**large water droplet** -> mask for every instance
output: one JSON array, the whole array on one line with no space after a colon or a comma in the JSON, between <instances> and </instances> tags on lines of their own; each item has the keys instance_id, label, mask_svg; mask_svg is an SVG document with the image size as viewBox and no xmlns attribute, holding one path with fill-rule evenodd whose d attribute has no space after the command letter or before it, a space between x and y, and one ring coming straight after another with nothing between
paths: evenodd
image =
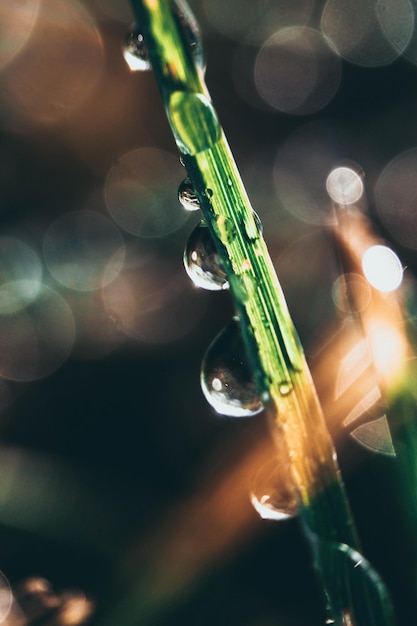
<instances>
[{"instance_id":1,"label":"large water droplet","mask_svg":"<svg viewBox=\"0 0 417 626\"><path fill-rule=\"evenodd\" d=\"M247 417L255 415L263 410L263 405L246 360L245 349L237 318L233 318L231 322L215 339L209 347L203 360L201 375L201 384L204 395L212 407L220 414L235 417Z\"/></svg>"},{"instance_id":2,"label":"large water droplet","mask_svg":"<svg viewBox=\"0 0 417 626\"><path fill-rule=\"evenodd\" d=\"M215 110L209 99L203 94L186 91L174 91L169 98L168 112L176 141L179 148L183 154L194 155L204 151L213 146L221 138L221 130L217 115Z\"/></svg>"},{"instance_id":3,"label":"large water droplet","mask_svg":"<svg viewBox=\"0 0 417 626\"><path fill-rule=\"evenodd\" d=\"M297 493L291 478L288 463L285 463L279 456L269 459L259 470L254 479L250 495L250 499L254 508L263 519L276 520L283 520L293 517L297 514L298 506L298 500Z\"/></svg>"},{"instance_id":4,"label":"large water droplet","mask_svg":"<svg viewBox=\"0 0 417 626\"><path fill-rule=\"evenodd\" d=\"M137 25L135 23L125 39L123 49L123 56L131 71L145 71L151 69L151 65L147 48L144 42L144 38Z\"/></svg>"},{"instance_id":5,"label":"large water droplet","mask_svg":"<svg viewBox=\"0 0 417 626\"><path fill-rule=\"evenodd\" d=\"M195 211L200 209L200 203L195 191L192 181L187 177L182 182L179 187L178 192L178 197L179 201L184 208L188 211Z\"/></svg>"},{"instance_id":6,"label":"large water droplet","mask_svg":"<svg viewBox=\"0 0 417 626\"><path fill-rule=\"evenodd\" d=\"M207 226L200 224L192 231L187 243L184 254L184 264L187 273L196 286L208 290L215 291L229 288L229 284L219 256L209 230Z\"/></svg>"}]
</instances>

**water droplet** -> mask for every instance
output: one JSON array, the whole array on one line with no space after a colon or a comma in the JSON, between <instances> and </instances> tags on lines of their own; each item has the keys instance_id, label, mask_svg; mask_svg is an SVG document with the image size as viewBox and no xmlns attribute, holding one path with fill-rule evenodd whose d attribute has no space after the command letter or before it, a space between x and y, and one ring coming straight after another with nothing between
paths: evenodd
<instances>
[{"instance_id":1,"label":"water droplet","mask_svg":"<svg viewBox=\"0 0 417 626\"><path fill-rule=\"evenodd\" d=\"M263 225L261 219L256 211L253 210L253 216L257 227L260 234L264 233L263 232Z\"/></svg>"},{"instance_id":2,"label":"water droplet","mask_svg":"<svg viewBox=\"0 0 417 626\"><path fill-rule=\"evenodd\" d=\"M279 386L279 391L282 396L286 396L290 394L292 390L292 386L290 382L281 382Z\"/></svg>"},{"instance_id":3,"label":"water droplet","mask_svg":"<svg viewBox=\"0 0 417 626\"><path fill-rule=\"evenodd\" d=\"M184 208L188 211L195 211L200 209L200 203L195 191L192 181L187 177L182 182L179 187L178 192L178 197L179 201Z\"/></svg>"},{"instance_id":4,"label":"water droplet","mask_svg":"<svg viewBox=\"0 0 417 626\"><path fill-rule=\"evenodd\" d=\"M263 519L276 520L284 520L293 517L297 514L298 504L297 493L291 478L288 463L284 462L284 456L279 455L268 460L259 470L255 476L250 495L250 499L253 506L257 512Z\"/></svg>"},{"instance_id":5,"label":"water droplet","mask_svg":"<svg viewBox=\"0 0 417 626\"><path fill-rule=\"evenodd\" d=\"M187 273L196 286L208 290L215 291L229 288L229 284L219 256L209 230L207 226L200 224L192 231L187 243L184 254L184 264Z\"/></svg>"},{"instance_id":6,"label":"water droplet","mask_svg":"<svg viewBox=\"0 0 417 626\"><path fill-rule=\"evenodd\" d=\"M131 71L145 71L151 69L151 65L147 48L144 42L144 38L137 25L134 23L131 30L125 38L123 49L123 56Z\"/></svg>"},{"instance_id":7,"label":"water droplet","mask_svg":"<svg viewBox=\"0 0 417 626\"><path fill-rule=\"evenodd\" d=\"M174 91L170 97L168 107L168 113L178 147L183 154L188 155L195 155L208 149L217 143L221 136L221 130L217 115L211 102L204 94L185 91Z\"/></svg>"},{"instance_id":8,"label":"water droplet","mask_svg":"<svg viewBox=\"0 0 417 626\"><path fill-rule=\"evenodd\" d=\"M263 410L263 405L246 361L245 349L237 318L233 318L231 322L215 339L209 347L203 360L201 375L201 384L204 395L212 407L220 414L235 417L247 417L255 415Z\"/></svg>"}]
</instances>

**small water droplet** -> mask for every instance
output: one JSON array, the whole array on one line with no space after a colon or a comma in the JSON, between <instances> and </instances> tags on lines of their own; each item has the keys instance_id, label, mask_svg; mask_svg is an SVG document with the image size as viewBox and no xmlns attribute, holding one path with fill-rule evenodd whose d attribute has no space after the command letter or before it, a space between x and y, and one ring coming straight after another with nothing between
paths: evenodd
<instances>
[{"instance_id":1,"label":"small water droplet","mask_svg":"<svg viewBox=\"0 0 417 626\"><path fill-rule=\"evenodd\" d=\"M196 286L205 289L215 291L229 288L226 274L223 268L208 227L201 222L192 232L188 239L184 254L184 264L187 273Z\"/></svg>"},{"instance_id":2,"label":"small water droplet","mask_svg":"<svg viewBox=\"0 0 417 626\"><path fill-rule=\"evenodd\" d=\"M279 391L282 396L286 396L290 394L292 390L292 386L290 382L281 382L279 386Z\"/></svg>"},{"instance_id":3,"label":"small water droplet","mask_svg":"<svg viewBox=\"0 0 417 626\"><path fill-rule=\"evenodd\" d=\"M250 495L250 499L253 506L257 512L263 519L276 520L284 520L293 517L297 514L298 506L298 502L297 493L291 478L288 464L284 462L280 457L273 457L266 462L259 470L255 476Z\"/></svg>"},{"instance_id":4,"label":"small water droplet","mask_svg":"<svg viewBox=\"0 0 417 626\"><path fill-rule=\"evenodd\" d=\"M187 177L182 182L179 187L178 192L178 197L179 201L184 208L188 211L192 212L200 209L200 203L194 188L192 181Z\"/></svg>"},{"instance_id":5,"label":"small water droplet","mask_svg":"<svg viewBox=\"0 0 417 626\"><path fill-rule=\"evenodd\" d=\"M261 219L256 211L253 210L253 216L257 227L260 234L264 233L263 232L263 225Z\"/></svg>"},{"instance_id":6,"label":"small water droplet","mask_svg":"<svg viewBox=\"0 0 417 626\"><path fill-rule=\"evenodd\" d=\"M201 93L197 93L179 90L172 93L169 99L168 106L168 114L177 144L180 151L185 155L195 155L208 149L215 145L219 140L221 136L221 129L216 111L207 96Z\"/></svg>"},{"instance_id":7,"label":"small water droplet","mask_svg":"<svg viewBox=\"0 0 417 626\"><path fill-rule=\"evenodd\" d=\"M134 23L131 30L125 38L123 49L123 56L129 67L133 71L145 71L151 69L151 65L147 48L144 42L144 38L137 25Z\"/></svg>"},{"instance_id":8,"label":"small water droplet","mask_svg":"<svg viewBox=\"0 0 417 626\"><path fill-rule=\"evenodd\" d=\"M255 415L263 410L263 405L246 361L245 349L238 320L234 317L231 322L215 339L209 347L203 360L201 375L201 384L204 395L212 407L220 414L235 417L247 417Z\"/></svg>"}]
</instances>

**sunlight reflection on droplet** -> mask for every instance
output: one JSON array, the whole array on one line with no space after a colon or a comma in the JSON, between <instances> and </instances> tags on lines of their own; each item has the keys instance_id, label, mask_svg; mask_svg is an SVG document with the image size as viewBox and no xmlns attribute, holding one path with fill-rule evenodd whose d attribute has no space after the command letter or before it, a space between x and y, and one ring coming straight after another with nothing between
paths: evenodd
<instances>
[{"instance_id":1,"label":"sunlight reflection on droplet","mask_svg":"<svg viewBox=\"0 0 417 626\"><path fill-rule=\"evenodd\" d=\"M341 72L341 66L339 58L329 47L319 32L309 28L291 27L277 32L264 43L257 56L255 66L255 82L260 95L272 108L288 113L304 115L316 112L323 108L334 96L340 84Z\"/></svg>"},{"instance_id":2,"label":"sunlight reflection on droplet","mask_svg":"<svg viewBox=\"0 0 417 626\"><path fill-rule=\"evenodd\" d=\"M378 179L375 196L378 213L385 227L392 236L402 244L417 250L417 208L415 200L417 196L417 148L412 148L393 159L385 168Z\"/></svg>"},{"instance_id":3,"label":"sunlight reflection on droplet","mask_svg":"<svg viewBox=\"0 0 417 626\"><path fill-rule=\"evenodd\" d=\"M17 2L14 0L3 0L0 4L0 70L4 67L20 52L30 35L32 29L35 23L39 7L39 0L21 0Z\"/></svg>"},{"instance_id":4,"label":"sunlight reflection on droplet","mask_svg":"<svg viewBox=\"0 0 417 626\"><path fill-rule=\"evenodd\" d=\"M97 27L86 6L75 0L42 0L39 12L29 39L13 65L12 71L5 72L2 77L2 90L1 94L3 106L6 111L6 124L24 130L33 126L54 124L66 118L83 104L92 93L100 78L103 67L103 43Z\"/></svg>"},{"instance_id":5,"label":"sunlight reflection on droplet","mask_svg":"<svg viewBox=\"0 0 417 626\"><path fill-rule=\"evenodd\" d=\"M36 299L21 310L11 315L3 315L0 326L0 376L7 379L18 381L29 381L44 377L56 370L68 357L73 345L75 332L73 315L64 299L54 291L46 286L42 286Z\"/></svg>"},{"instance_id":6,"label":"sunlight reflection on droplet","mask_svg":"<svg viewBox=\"0 0 417 626\"><path fill-rule=\"evenodd\" d=\"M125 40L122 50L124 58L128 66L131 71L145 71L151 69L151 64L148 51L144 42L143 36L136 24L133 24Z\"/></svg>"},{"instance_id":7,"label":"sunlight reflection on droplet","mask_svg":"<svg viewBox=\"0 0 417 626\"><path fill-rule=\"evenodd\" d=\"M280 464L279 459L273 457L262 466L255 476L250 495L250 500L254 508L262 519L277 520L284 520L293 517L297 514L298 506L298 500L296 491L289 475L289 468L284 464Z\"/></svg>"},{"instance_id":8,"label":"sunlight reflection on droplet","mask_svg":"<svg viewBox=\"0 0 417 626\"><path fill-rule=\"evenodd\" d=\"M124 246L122 237L118 229L110 219L95 211L80 210L67 213L56 219L49 228L44 239L44 252L45 260L49 270L56 280L66 287L71 289L85 291L97 289L114 279L120 273L124 259Z\"/></svg>"},{"instance_id":9,"label":"sunlight reflection on droplet","mask_svg":"<svg viewBox=\"0 0 417 626\"><path fill-rule=\"evenodd\" d=\"M414 16L413 7L408 0L351 0L347 3L343 0L328 0L322 13L321 26L323 31L341 56L351 62L363 66L379 66L389 64L403 52L407 45L413 32Z\"/></svg>"},{"instance_id":10,"label":"sunlight reflection on droplet","mask_svg":"<svg viewBox=\"0 0 417 626\"><path fill-rule=\"evenodd\" d=\"M179 229L189 217L182 209L172 189L176 189L183 175L183 169L180 165L177 158L167 152L154 148L141 148L125 154L110 170L106 178L105 195L108 211L119 226L133 235L152 238L165 236Z\"/></svg>"},{"instance_id":11,"label":"sunlight reflection on droplet","mask_svg":"<svg viewBox=\"0 0 417 626\"><path fill-rule=\"evenodd\" d=\"M362 197L364 189L363 183L361 177L352 169L344 166L333 169L328 176L326 182L326 188L331 198L338 204L343 206L355 203Z\"/></svg>"},{"instance_id":12,"label":"sunlight reflection on droplet","mask_svg":"<svg viewBox=\"0 0 417 626\"><path fill-rule=\"evenodd\" d=\"M0 314L8 314L13 313L24 307L36 297L39 290L42 273L40 258L32 248L22 241L13 237L2 236L0 239Z\"/></svg>"},{"instance_id":13,"label":"sunlight reflection on droplet","mask_svg":"<svg viewBox=\"0 0 417 626\"><path fill-rule=\"evenodd\" d=\"M374 245L367 249L362 259L362 266L365 277L373 287L383 292L390 292L395 290L401 285L403 278L403 270L402 265L398 257L392 249L383 245Z\"/></svg>"},{"instance_id":14,"label":"sunlight reflection on droplet","mask_svg":"<svg viewBox=\"0 0 417 626\"><path fill-rule=\"evenodd\" d=\"M156 257L152 254L146 255L130 250L123 271L113 282L104 288L103 297L107 313L121 331L131 337L146 343L163 343L172 341L189 333L200 320L206 306L206 298L195 290L183 269L180 256L178 256L178 264L171 259L160 256Z\"/></svg>"}]
</instances>

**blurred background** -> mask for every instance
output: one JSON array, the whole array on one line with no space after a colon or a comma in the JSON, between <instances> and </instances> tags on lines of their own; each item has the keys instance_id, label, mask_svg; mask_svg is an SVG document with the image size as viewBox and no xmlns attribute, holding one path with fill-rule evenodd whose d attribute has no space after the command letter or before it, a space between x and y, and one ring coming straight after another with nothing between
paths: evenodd
<instances>
[{"instance_id":1,"label":"blurred background","mask_svg":"<svg viewBox=\"0 0 417 626\"><path fill-rule=\"evenodd\" d=\"M321 600L305 541L295 519L261 519L251 504L251 494L268 489L273 445L263 414L240 420L215 415L200 390L200 365L207 347L234 315L228 292L210 293L195 287L185 273L182 259L185 243L201 216L186 212L177 201L177 189L184 176L152 73L131 71L123 58L123 43L134 19L127 0L3 0L0 7L0 583L0 622L10 626L30 624L120 626L228 625L253 626L312 626L325 623ZM366 554L390 587L401 623L405 624L416 601L416 548L410 545L396 497L391 443L384 426L364 449L344 424L355 400L338 402L335 360L328 358L347 317L340 280L342 271L329 229L334 205L326 190L326 178L335 167L350 164L365 186L358 206L376 237L394 247L409 282L409 301L413 303L413 276L417 267L417 3L413 0L195 0L191 4L200 25L207 59L206 81L253 205L263 222L264 234L322 398ZM403 314L413 323L412 305Z\"/></svg>"}]
</instances>

